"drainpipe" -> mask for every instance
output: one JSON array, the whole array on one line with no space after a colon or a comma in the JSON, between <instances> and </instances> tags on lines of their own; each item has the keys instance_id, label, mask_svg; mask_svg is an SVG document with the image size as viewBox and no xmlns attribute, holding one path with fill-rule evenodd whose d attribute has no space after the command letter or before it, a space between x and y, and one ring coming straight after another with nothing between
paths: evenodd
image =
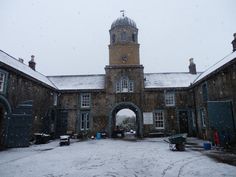
<instances>
[{"instance_id":1,"label":"drainpipe","mask_svg":"<svg viewBox=\"0 0 236 177\"><path fill-rule=\"evenodd\" d=\"M196 97L195 92L193 87L193 92L192 90L193 94L194 106L194 110L195 118L194 116L196 128L197 137L199 137L199 130L197 118L197 108L196 104L197 106L196 101Z\"/></svg>"}]
</instances>

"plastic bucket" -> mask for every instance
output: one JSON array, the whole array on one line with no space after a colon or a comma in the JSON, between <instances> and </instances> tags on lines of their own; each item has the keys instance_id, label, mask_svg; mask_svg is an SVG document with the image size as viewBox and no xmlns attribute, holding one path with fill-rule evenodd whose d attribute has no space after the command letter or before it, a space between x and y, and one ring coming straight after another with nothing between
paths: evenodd
<instances>
[{"instance_id":1,"label":"plastic bucket","mask_svg":"<svg viewBox=\"0 0 236 177\"><path fill-rule=\"evenodd\" d=\"M101 133L96 133L96 139L101 139Z\"/></svg>"},{"instance_id":2,"label":"plastic bucket","mask_svg":"<svg viewBox=\"0 0 236 177\"><path fill-rule=\"evenodd\" d=\"M203 146L205 150L210 150L211 148L211 143L207 142L208 143L203 143Z\"/></svg>"}]
</instances>

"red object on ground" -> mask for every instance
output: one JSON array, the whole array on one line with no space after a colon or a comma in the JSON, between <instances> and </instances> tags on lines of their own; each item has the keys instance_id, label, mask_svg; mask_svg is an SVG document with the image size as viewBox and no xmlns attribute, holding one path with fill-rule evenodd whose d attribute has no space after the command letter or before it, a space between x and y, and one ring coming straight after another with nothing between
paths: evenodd
<instances>
[{"instance_id":1,"label":"red object on ground","mask_svg":"<svg viewBox=\"0 0 236 177\"><path fill-rule=\"evenodd\" d=\"M217 131L215 129L214 134L214 142L216 146L220 144L219 135Z\"/></svg>"}]
</instances>

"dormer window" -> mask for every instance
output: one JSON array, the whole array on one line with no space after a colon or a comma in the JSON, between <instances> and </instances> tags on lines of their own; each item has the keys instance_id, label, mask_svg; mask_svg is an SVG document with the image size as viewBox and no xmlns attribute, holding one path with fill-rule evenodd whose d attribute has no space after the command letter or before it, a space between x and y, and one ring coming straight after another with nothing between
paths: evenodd
<instances>
[{"instance_id":1,"label":"dormer window","mask_svg":"<svg viewBox=\"0 0 236 177\"><path fill-rule=\"evenodd\" d=\"M128 77L122 77L121 79L116 82L116 93L122 93L133 92L134 90L134 85L133 81L129 80Z\"/></svg>"}]
</instances>

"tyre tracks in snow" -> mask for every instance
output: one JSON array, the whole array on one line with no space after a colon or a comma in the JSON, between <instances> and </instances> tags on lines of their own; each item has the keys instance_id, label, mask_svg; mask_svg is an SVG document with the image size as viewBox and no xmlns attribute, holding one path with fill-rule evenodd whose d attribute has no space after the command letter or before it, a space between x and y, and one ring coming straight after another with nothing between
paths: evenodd
<instances>
[{"instance_id":1,"label":"tyre tracks in snow","mask_svg":"<svg viewBox=\"0 0 236 177\"><path fill-rule=\"evenodd\" d=\"M178 160L168 165L167 168L164 169L161 174L161 177L167 177L167 174L171 172L172 170L175 171L176 177L181 177L184 168L191 163L199 160L202 160L203 155L201 154L199 155L193 156ZM173 177L173 172L172 175L168 175L172 177Z\"/></svg>"}]
</instances>

